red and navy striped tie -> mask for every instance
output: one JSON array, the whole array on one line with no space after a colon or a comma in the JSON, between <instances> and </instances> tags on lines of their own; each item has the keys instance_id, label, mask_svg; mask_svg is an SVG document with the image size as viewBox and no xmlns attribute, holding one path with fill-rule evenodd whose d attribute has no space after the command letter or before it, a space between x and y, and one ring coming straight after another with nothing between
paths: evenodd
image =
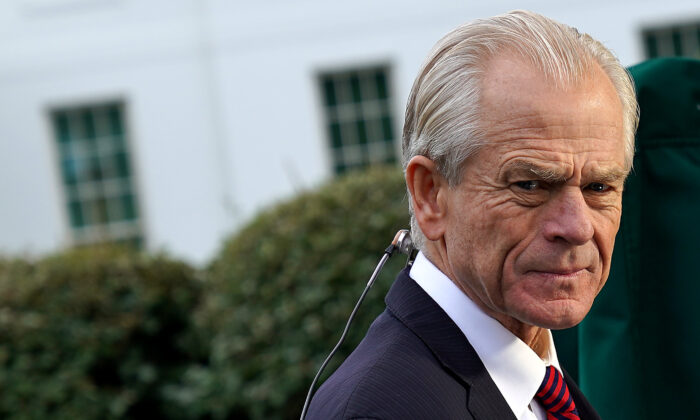
<instances>
[{"instance_id":1,"label":"red and navy striped tie","mask_svg":"<svg viewBox=\"0 0 700 420\"><path fill-rule=\"evenodd\" d=\"M544 379L536 395L536 396L547 412L547 420L580 420L575 404L566 384L560 372L554 366L547 366L546 373Z\"/></svg>"}]
</instances>

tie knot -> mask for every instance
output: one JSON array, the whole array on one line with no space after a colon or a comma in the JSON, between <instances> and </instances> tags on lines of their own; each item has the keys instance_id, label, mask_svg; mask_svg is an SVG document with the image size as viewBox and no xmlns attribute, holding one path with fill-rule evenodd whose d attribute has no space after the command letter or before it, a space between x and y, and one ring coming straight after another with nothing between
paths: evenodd
<instances>
[{"instance_id":1,"label":"tie knot","mask_svg":"<svg viewBox=\"0 0 700 420\"><path fill-rule=\"evenodd\" d=\"M576 411L575 404L561 373L554 366L547 366L545 376L540 386L536 396L547 412L547 420L559 419L579 420L578 412Z\"/></svg>"}]
</instances>

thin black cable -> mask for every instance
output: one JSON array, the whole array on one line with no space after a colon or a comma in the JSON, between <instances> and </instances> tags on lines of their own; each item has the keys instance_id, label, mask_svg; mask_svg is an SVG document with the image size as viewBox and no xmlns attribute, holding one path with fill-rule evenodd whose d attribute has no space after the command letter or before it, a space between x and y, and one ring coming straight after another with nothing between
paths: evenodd
<instances>
[{"instance_id":1,"label":"thin black cable","mask_svg":"<svg viewBox=\"0 0 700 420\"><path fill-rule=\"evenodd\" d=\"M322 364L315 376L308 391L301 415L299 420L304 420L309 407L314 388L321 374L327 365L344 341L349 330L351 324L361 304L387 260L392 256L396 249L396 246L392 244L386 250L375 269L359 299L356 304L345 326L345 328L338 342L329 354Z\"/></svg>"}]
</instances>

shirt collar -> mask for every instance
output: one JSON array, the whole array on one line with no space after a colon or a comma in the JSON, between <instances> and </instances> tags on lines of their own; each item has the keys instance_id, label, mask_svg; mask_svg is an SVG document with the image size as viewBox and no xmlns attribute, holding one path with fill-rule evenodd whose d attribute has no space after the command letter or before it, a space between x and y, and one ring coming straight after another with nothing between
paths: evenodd
<instances>
[{"instance_id":1,"label":"shirt collar","mask_svg":"<svg viewBox=\"0 0 700 420\"><path fill-rule=\"evenodd\" d=\"M538 389L545 374L546 365L553 365L561 372L551 333L547 330L550 344L548 357L543 361L532 349L497 321L486 314L421 252L417 255L410 272L410 276L447 314L461 330L478 355L492 379L517 418L521 418L526 412Z\"/></svg>"}]
</instances>

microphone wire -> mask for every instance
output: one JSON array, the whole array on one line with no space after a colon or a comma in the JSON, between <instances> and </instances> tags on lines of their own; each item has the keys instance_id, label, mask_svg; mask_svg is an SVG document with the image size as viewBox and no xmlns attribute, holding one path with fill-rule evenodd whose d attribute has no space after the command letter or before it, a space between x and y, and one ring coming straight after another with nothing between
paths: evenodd
<instances>
[{"instance_id":1,"label":"microphone wire","mask_svg":"<svg viewBox=\"0 0 700 420\"><path fill-rule=\"evenodd\" d=\"M384 254L380 260L361 295L348 319L343 332L338 342L325 359L315 376L308 391L301 415L299 420L304 420L309 407L314 388L323 371L332 358L345 340L351 324L361 304L365 298L369 290L374 283L379 273L388 259L392 256L397 249L397 245L391 244L384 252Z\"/></svg>"}]
</instances>

